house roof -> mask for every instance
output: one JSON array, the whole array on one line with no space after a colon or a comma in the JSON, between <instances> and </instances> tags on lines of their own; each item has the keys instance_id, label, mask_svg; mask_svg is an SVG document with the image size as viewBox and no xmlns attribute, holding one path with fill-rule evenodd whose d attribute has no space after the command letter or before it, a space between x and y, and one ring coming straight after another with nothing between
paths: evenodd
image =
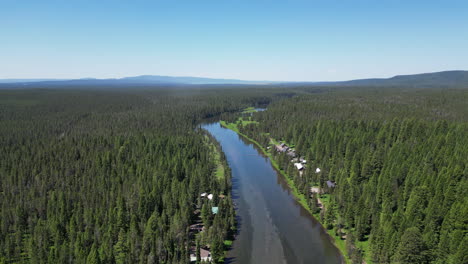
<instances>
[{"instance_id":1,"label":"house roof","mask_svg":"<svg viewBox=\"0 0 468 264\"><path fill-rule=\"evenodd\" d=\"M328 187L335 187L336 186L335 182L329 180L326 182Z\"/></svg>"},{"instance_id":2,"label":"house roof","mask_svg":"<svg viewBox=\"0 0 468 264\"><path fill-rule=\"evenodd\" d=\"M294 166L299 170L303 169L305 167L300 163L294 163Z\"/></svg>"},{"instance_id":3,"label":"house roof","mask_svg":"<svg viewBox=\"0 0 468 264\"><path fill-rule=\"evenodd\" d=\"M219 210L219 207L212 207L212 209L211 209L213 214L217 214Z\"/></svg>"},{"instance_id":4,"label":"house roof","mask_svg":"<svg viewBox=\"0 0 468 264\"><path fill-rule=\"evenodd\" d=\"M206 258L211 257L211 255L210 251L206 250L207 249L200 248L200 257L202 258Z\"/></svg>"}]
</instances>

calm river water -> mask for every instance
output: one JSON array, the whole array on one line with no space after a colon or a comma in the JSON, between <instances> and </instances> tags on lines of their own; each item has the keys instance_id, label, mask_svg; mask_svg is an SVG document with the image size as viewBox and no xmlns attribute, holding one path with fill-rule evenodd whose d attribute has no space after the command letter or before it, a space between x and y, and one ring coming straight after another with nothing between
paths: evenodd
<instances>
[{"instance_id":1,"label":"calm river water","mask_svg":"<svg viewBox=\"0 0 468 264\"><path fill-rule=\"evenodd\" d=\"M270 264L279 263L300 263L335 264L343 262L339 252L318 222L304 209L298 204L281 175L274 170L268 158L263 156L259 150L232 131L221 127L218 123L203 125L203 128L210 132L220 143L232 172L233 190L233 198L237 208L237 214L239 218L239 233L228 255L227 263L250 263L259 264L266 263Z\"/></svg>"}]
</instances>

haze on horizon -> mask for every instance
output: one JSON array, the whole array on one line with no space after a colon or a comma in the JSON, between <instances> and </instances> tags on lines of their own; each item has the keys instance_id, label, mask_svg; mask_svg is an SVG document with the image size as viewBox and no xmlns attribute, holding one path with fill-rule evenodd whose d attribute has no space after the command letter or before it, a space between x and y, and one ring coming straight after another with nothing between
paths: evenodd
<instances>
[{"instance_id":1,"label":"haze on horizon","mask_svg":"<svg viewBox=\"0 0 468 264\"><path fill-rule=\"evenodd\" d=\"M459 0L437 1L375 1L367 0L345 1L215 1L211 0L197 1L49 1L19 1L5 0L0 6L0 34L2 41L0 52L0 79L49 78L114 78L143 75L191 76L253 80L286 81L334 81L439 71L468 69L468 2Z\"/></svg>"}]
</instances>

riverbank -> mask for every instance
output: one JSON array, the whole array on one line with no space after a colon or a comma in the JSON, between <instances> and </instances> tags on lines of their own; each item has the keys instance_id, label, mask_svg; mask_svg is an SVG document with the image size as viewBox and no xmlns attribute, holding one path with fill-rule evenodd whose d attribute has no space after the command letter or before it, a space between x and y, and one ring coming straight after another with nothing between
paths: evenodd
<instances>
[{"instance_id":1,"label":"riverbank","mask_svg":"<svg viewBox=\"0 0 468 264\"><path fill-rule=\"evenodd\" d=\"M313 214L311 209L308 205L306 196L300 193L295 185L293 180L289 177L285 171L281 169L278 163L272 158L272 154L266 149L258 142L245 134L240 132L236 123L228 123L225 121L219 121L222 126L235 132L254 144L262 151L264 155L268 157L273 167L282 175L289 187L292 193L296 199L298 203L312 215L322 226L327 232L330 238L343 257L344 263L352 263L347 255L345 242L339 237L334 235L333 230L327 230L323 225L324 223L320 220L319 214Z\"/></svg>"},{"instance_id":2,"label":"riverbank","mask_svg":"<svg viewBox=\"0 0 468 264\"><path fill-rule=\"evenodd\" d=\"M221 147L217 141L212 137L208 135L210 134L205 134L204 141L206 145L210 150L210 158L213 162L215 166L212 171L211 177L216 178L220 185L226 184L227 181L231 181L231 176L229 168L226 160L222 153ZM232 246L235 237L236 229L230 229L222 242L223 253L221 258L216 259L217 263L225 263L228 253ZM229 189L228 193L220 194L219 198L231 197L231 189ZM195 235L200 237L201 233ZM191 224L199 224L198 222Z\"/></svg>"},{"instance_id":3,"label":"riverbank","mask_svg":"<svg viewBox=\"0 0 468 264\"><path fill-rule=\"evenodd\" d=\"M232 175L232 197L236 207L236 217L238 221L238 232L225 262L233 263L279 264L286 263L310 263L339 264L344 263L342 255L321 225L297 200L283 175L280 175L270 161L264 154L266 150L262 150L231 129L227 128L219 123L215 123L203 126L220 144Z\"/></svg>"}]
</instances>

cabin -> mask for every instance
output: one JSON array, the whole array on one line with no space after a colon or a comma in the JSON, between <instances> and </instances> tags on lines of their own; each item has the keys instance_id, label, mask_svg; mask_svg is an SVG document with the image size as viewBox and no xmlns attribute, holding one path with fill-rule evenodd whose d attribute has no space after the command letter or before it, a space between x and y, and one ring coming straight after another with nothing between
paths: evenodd
<instances>
[{"instance_id":1,"label":"cabin","mask_svg":"<svg viewBox=\"0 0 468 264\"><path fill-rule=\"evenodd\" d=\"M292 157L296 157L296 155L295 151L290 149L287 154L288 156Z\"/></svg>"},{"instance_id":2,"label":"cabin","mask_svg":"<svg viewBox=\"0 0 468 264\"><path fill-rule=\"evenodd\" d=\"M217 214L219 210L219 207L212 207L211 209L213 214Z\"/></svg>"},{"instance_id":3,"label":"cabin","mask_svg":"<svg viewBox=\"0 0 468 264\"><path fill-rule=\"evenodd\" d=\"M206 250L207 249L200 248L200 257L201 261L210 262L212 259L210 251ZM189 251L191 251L190 256L190 260L191 262L195 262L197 261L196 250L197 249L193 248Z\"/></svg>"},{"instance_id":4,"label":"cabin","mask_svg":"<svg viewBox=\"0 0 468 264\"><path fill-rule=\"evenodd\" d=\"M320 188L318 187L311 187L310 190L311 193L315 193L320 194L321 192Z\"/></svg>"},{"instance_id":5,"label":"cabin","mask_svg":"<svg viewBox=\"0 0 468 264\"><path fill-rule=\"evenodd\" d=\"M306 164L307 162L304 158L300 158L299 160L302 164Z\"/></svg>"},{"instance_id":6,"label":"cabin","mask_svg":"<svg viewBox=\"0 0 468 264\"><path fill-rule=\"evenodd\" d=\"M199 196L203 197L206 197L207 195L206 191L205 193L203 193Z\"/></svg>"},{"instance_id":7,"label":"cabin","mask_svg":"<svg viewBox=\"0 0 468 264\"><path fill-rule=\"evenodd\" d=\"M299 171L304 169L304 168L303 164L299 163L294 163L294 165Z\"/></svg>"},{"instance_id":8,"label":"cabin","mask_svg":"<svg viewBox=\"0 0 468 264\"><path fill-rule=\"evenodd\" d=\"M321 169L320 168L316 168L316 172L315 170L316 173L320 173Z\"/></svg>"},{"instance_id":9,"label":"cabin","mask_svg":"<svg viewBox=\"0 0 468 264\"><path fill-rule=\"evenodd\" d=\"M214 199L213 198L213 194L210 194L206 197L210 200Z\"/></svg>"},{"instance_id":10,"label":"cabin","mask_svg":"<svg viewBox=\"0 0 468 264\"><path fill-rule=\"evenodd\" d=\"M200 256L202 261L206 261L207 262L212 260L211 254L210 251L206 250L202 248L200 250Z\"/></svg>"},{"instance_id":11,"label":"cabin","mask_svg":"<svg viewBox=\"0 0 468 264\"><path fill-rule=\"evenodd\" d=\"M333 181L328 180L326 183L329 188L335 188L336 187L336 183Z\"/></svg>"},{"instance_id":12,"label":"cabin","mask_svg":"<svg viewBox=\"0 0 468 264\"><path fill-rule=\"evenodd\" d=\"M276 150L279 152L285 152L289 150L289 147L287 146L283 143L279 144L281 145L275 145Z\"/></svg>"},{"instance_id":13,"label":"cabin","mask_svg":"<svg viewBox=\"0 0 468 264\"><path fill-rule=\"evenodd\" d=\"M189 226L189 229L192 231L200 232L203 231L204 227L203 224L199 223L200 224L193 224Z\"/></svg>"}]
</instances>

